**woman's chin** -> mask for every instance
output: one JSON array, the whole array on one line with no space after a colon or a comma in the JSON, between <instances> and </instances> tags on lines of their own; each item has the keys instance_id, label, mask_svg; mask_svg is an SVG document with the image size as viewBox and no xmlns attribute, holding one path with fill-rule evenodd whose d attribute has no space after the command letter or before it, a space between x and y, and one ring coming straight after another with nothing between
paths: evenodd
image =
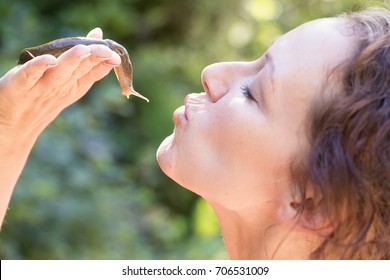
<instances>
[{"instance_id":1,"label":"woman's chin","mask_svg":"<svg viewBox=\"0 0 390 280\"><path fill-rule=\"evenodd\" d=\"M172 134L170 135L164 139L158 148L156 154L157 161L160 167L164 173L166 173L166 169L168 169L171 164L171 148L174 135Z\"/></svg>"}]
</instances>

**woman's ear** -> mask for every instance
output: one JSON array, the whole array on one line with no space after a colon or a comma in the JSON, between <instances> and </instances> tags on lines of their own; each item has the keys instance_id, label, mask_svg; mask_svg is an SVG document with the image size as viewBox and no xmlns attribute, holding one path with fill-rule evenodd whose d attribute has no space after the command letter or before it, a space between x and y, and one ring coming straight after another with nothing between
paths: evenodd
<instances>
[{"instance_id":1,"label":"woman's ear","mask_svg":"<svg viewBox=\"0 0 390 280\"><path fill-rule=\"evenodd\" d=\"M307 197L300 201L295 200L290 202L290 211L295 214L296 220L296 224L297 226L307 230L316 231L323 233L328 232L332 228L329 219L324 215L325 213L321 210L320 201L315 201L313 197Z\"/></svg>"}]
</instances>

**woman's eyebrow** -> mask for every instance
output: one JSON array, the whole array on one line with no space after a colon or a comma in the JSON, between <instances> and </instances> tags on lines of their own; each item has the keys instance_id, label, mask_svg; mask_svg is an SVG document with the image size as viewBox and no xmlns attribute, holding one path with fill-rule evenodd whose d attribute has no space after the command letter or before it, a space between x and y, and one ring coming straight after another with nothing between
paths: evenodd
<instances>
[{"instance_id":1,"label":"woman's eyebrow","mask_svg":"<svg viewBox=\"0 0 390 280\"><path fill-rule=\"evenodd\" d=\"M274 60L270 53L267 51L265 54L265 64L268 65L269 65L271 71L270 72L270 77L272 89L273 92L274 88L274 77L275 67Z\"/></svg>"},{"instance_id":2,"label":"woman's eyebrow","mask_svg":"<svg viewBox=\"0 0 390 280\"><path fill-rule=\"evenodd\" d=\"M267 51L264 55L264 64L263 69L266 68L268 69L265 71L269 71L269 79L271 86L271 90L273 93L274 87L273 83L274 83L273 75L275 68L274 62L273 58L269 52ZM263 81L259 84L262 88L259 92L258 99L259 97L259 103L266 114L269 110L268 103L267 101L268 97L265 93L269 93L270 91L264 89L264 85L268 82L264 81Z\"/></svg>"},{"instance_id":3,"label":"woman's eyebrow","mask_svg":"<svg viewBox=\"0 0 390 280\"><path fill-rule=\"evenodd\" d=\"M269 64L271 68L271 71L272 77L275 69L274 61L273 58L269 52L266 52L265 55L265 64Z\"/></svg>"}]
</instances>

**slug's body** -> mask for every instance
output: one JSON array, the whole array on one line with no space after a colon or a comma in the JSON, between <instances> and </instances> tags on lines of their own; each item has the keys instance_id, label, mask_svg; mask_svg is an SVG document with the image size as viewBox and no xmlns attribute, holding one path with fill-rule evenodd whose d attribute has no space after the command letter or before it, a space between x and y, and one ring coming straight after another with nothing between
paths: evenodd
<instances>
[{"instance_id":1,"label":"slug's body","mask_svg":"<svg viewBox=\"0 0 390 280\"><path fill-rule=\"evenodd\" d=\"M64 52L76 45L80 44L85 45L100 44L108 47L119 55L121 59L121 63L120 66L114 68L115 73L122 90L122 94L128 97L134 95L149 101L148 99L137 92L133 88L133 74L132 65L127 50L121 45L112 40L106 39L100 39L81 37L72 37L55 40L38 46L23 49L19 58L18 64L23 64L36 56L46 54L50 54L56 57L60 56Z\"/></svg>"}]
</instances>

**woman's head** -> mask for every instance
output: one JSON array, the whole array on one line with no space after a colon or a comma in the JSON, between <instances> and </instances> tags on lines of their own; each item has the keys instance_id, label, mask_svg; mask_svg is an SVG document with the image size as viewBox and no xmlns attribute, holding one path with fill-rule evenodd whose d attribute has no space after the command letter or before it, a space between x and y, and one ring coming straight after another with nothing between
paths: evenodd
<instances>
[{"instance_id":1,"label":"woman's head","mask_svg":"<svg viewBox=\"0 0 390 280\"><path fill-rule=\"evenodd\" d=\"M342 100L349 97L348 86L356 87L344 81L356 79L349 74L365 46L361 31L349 16L316 20L305 24L278 38L258 60L251 62L237 62L213 64L205 68L202 74L202 82L206 92L199 94L191 94L186 97L184 105L174 112L175 132L161 144L157 154L158 161L163 171L180 184L204 197L217 212L224 209L241 218L265 228L291 220L308 228L318 226L318 221L327 221L331 218L326 211L312 211L327 209L343 199L336 197L334 188L328 186L329 176L339 178L336 174L346 170L334 170L334 174L326 173L327 166L320 166L326 153L332 160L334 152L320 142L322 136L321 125L328 122L330 127L340 126L331 109L340 107L339 111L347 111ZM324 239L323 247L331 243L330 235ZM296 222L296 213L302 222ZM342 154L342 158L349 160L346 155ZM387 171L389 158L387 149ZM346 176L356 176L352 173ZM386 161L382 156L381 162Z\"/></svg>"},{"instance_id":2,"label":"woman's head","mask_svg":"<svg viewBox=\"0 0 390 280\"><path fill-rule=\"evenodd\" d=\"M315 216L319 215L331 225L333 230L325 236L324 243L312 254L313 258L381 258L390 259L390 12L380 9L370 9L362 12L340 16L348 21L348 27L357 44L352 51L352 57L335 69L334 74L341 83L335 88L331 98L312 108L308 118L309 147L304 156L298 156L300 163L293 165L293 177L296 186L300 187L301 201L305 198L308 186L314 194L315 204L311 211L302 204L302 212L310 212Z\"/></svg>"}]
</instances>

